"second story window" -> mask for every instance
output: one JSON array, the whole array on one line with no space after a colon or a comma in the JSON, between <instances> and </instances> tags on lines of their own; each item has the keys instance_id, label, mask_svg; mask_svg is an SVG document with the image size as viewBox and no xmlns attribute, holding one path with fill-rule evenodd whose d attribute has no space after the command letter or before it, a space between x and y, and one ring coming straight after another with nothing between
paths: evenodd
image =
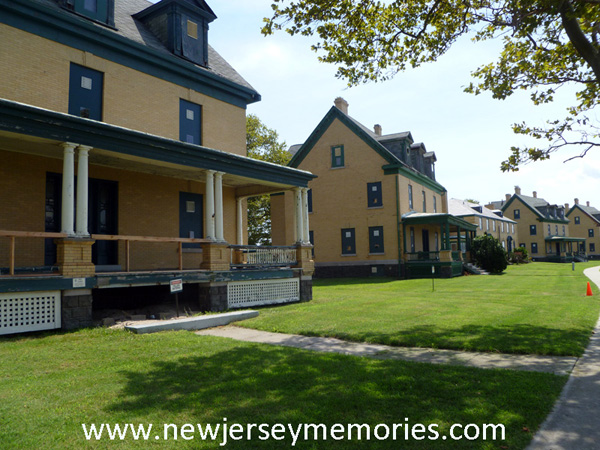
<instances>
[{"instance_id":1,"label":"second story window","mask_svg":"<svg viewBox=\"0 0 600 450\"><path fill-rule=\"evenodd\" d=\"M549 223L547 226L547 230L549 237L551 234L551 226Z\"/></svg>"},{"instance_id":2,"label":"second story window","mask_svg":"<svg viewBox=\"0 0 600 450\"><path fill-rule=\"evenodd\" d=\"M566 236L566 228L563 224L562 229L562 235L565 236Z\"/></svg>"},{"instance_id":3,"label":"second story window","mask_svg":"<svg viewBox=\"0 0 600 450\"><path fill-rule=\"evenodd\" d=\"M519 209L515 209L514 212L514 219L520 219L520 211Z\"/></svg>"},{"instance_id":4,"label":"second story window","mask_svg":"<svg viewBox=\"0 0 600 450\"><path fill-rule=\"evenodd\" d=\"M423 189L422 193L423 211L424 212L428 211L427 210L426 201L426 193Z\"/></svg>"},{"instance_id":5,"label":"second story window","mask_svg":"<svg viewBox=\"0 0 600 450\"><path fill-rule=\"evenodd\" d=\"M409 209L411 210L415 209L413 207L413 192L412 185L409 184L408 187L408 193Z\"/></svg>"},{"instance_id":6,"label":"second story window","mask_svg":"<svg viewBox=\"0 0 600 450\"><path fill-rule=\"evenodd\" d=\"M575 224L580 224L580 218L579 216L575 216L574 221Z\"/></svg>"},{"instance_id":7,"label":"second story window","mask_svg":"<svg viewBox=\"0 0 600 450\"><path fill-rule=\"evenodd\" d=\"M68 110L69 114L99 121L102 121L103 95L103 73L86 67L71 63L70 69L69 88L69 101Z\"/></svg>"},{"instance_id":8,"label":"second story window","mask_svg":"<svg viewBox=\"0 0 600 450\"><path fill-rule=\"evenodd\" d=\"M338 146L333 146L331 149L331 167L333 168L344 167L345 163L344 158L344 148L343 144Z\"/></svg>"},{"instance_id":9,"label":"second story window","mask_svg":"<svg viewBox=\"0 0 600 450\"><path fill-rule=\"evenodd\" d=\"M378 207L382 207L382 189L381 182L375 182L373 183L367 183L367 194L368 206L369 208Z\"/></svg>"},{"instance_id":10,"label":"second story window","mask_svg":"<svg viewBox=\"0 0 600 450\"><path fill-rule=\"evenodd\" d=\"M433 212L436 213L437 213L437 199L435 195L433 197Z\"/></svg>"},{"instance_id":11,"label":"second story window","mask_svg":"<svg viewBox=\"0 0 600 450\"><path fill-rule=\"evenodd\" d=\"M594 229L588 229L588 237L594 237Z\"/></svg>"},{"instance_id":12,"label":"second story window","mask_svg":"<svg viewBox=\"0 0 600 450\"><path fill-rule=\"evenodd\" d=\"M201 135L202 137L202 116L201 118L202 109L200 105L181 99L180 100L180 140L191 144L200 145L202 144Z\"/></svg>"},{"instance_id":13,"label":"second story window","mask_svg":"<svg viewBox=\"0 0 600 450\"><path fill-rule=\"evenodd\" d=\"M536 225L530 225L530 235L537 235L537 229Z\"/></svg>"}]
</instances>

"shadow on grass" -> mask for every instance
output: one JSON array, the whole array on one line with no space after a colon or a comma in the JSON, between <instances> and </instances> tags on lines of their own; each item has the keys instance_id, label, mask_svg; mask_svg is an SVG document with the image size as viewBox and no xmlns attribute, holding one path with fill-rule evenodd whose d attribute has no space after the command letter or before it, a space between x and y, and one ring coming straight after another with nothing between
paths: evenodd
<instances>
[{"instance_id":1,"label":"shadow on grass","mask_svg":"<svg viewBox=\"0 0 600 450\"><path fill-rule=\"evenodd\" d=\"M290 424L295 427L303 423L344 424L394 424L438 423L440 434L447 434L451 423L503 423L506 427L506 443L511 449L524 448L532 434L523 432L523 425L534 431L549 412L566 379L546 374L474 369L365 359L331 354L323 355L292 349L266 348L258 345L244 344L206 356L186 356L170 361L153 361L145 371L122 371L126 381L118 400L109 407L110 413L121 413L128 417L145 417L159 412L161 419L173 423L178 419L201 424L222 424L225 417L229 426L234 423ZM490 448L485 441L417 441L411 438L406 443L402 430L397 442L357 439L356 429L352 441L320 440L314 443L312 430L307 439L300 438L295 448L332 448L474 449ZM234 448L290 448L292 439L259 441L256 428L250 443L245 436L241 441L227 443Z\"/></svg>"},{"instance_id":2,"label":"shadow on grass","mask_svg":"<svg viewBox=\"0 0 600 450\"><path fill-rule=\"evenodd\" d=\"M394 346L438 348L472 351L565 356L581 356L587 345L591 334L589 330L565 330L521 324L506 326L493 326L467 325L457 328L442 328L438 326L428 325L417 326L407 329L400 330L396 333L385 333L369 331L353 333L336 333L327 336L352 341L374 343ZM306 335L316 336L315 332L307 331Z\"/></svg>"}]
</instances>

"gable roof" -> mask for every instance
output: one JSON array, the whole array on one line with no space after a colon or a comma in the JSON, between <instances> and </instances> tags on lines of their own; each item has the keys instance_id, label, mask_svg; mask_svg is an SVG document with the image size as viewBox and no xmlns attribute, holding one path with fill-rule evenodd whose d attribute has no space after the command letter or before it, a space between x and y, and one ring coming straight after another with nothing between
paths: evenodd
<instances>
[{"instance_id":1,"label":"gable roof","mask_svg":"<svg viewBox=\"0 0 600 450\"><path fill-rule=\"evenodd\" d=\"M526 196L521 194L515 194L501 207L501 212L505 212L508 208L514 201L518 200L537 216L538 220L548 222L568 223L570 221L567 219L563 219L551 217L546 215L541 212L538 208L550 207L554 206L559 207L556 205L552 205L543 198Z\"/></svg>"},{"instance_id":2,"label":"gable roof","mask_svg":"<svg viewBox=\"0 0 600 450\"><path fill-rule=\"evenodd\" d=\"M581 210L585 214L591 219L595 222L600 225L600 210L594 207L579 204L575 204L568 212L565 216L569 216L577 209Z\"/></svg>"},{"instance_id":3,"label":"gable roof","mask_svg":"<svg viewBox=\"0 0 600 450\"><path fill-rule=\"evenodd\" d=\"M384 159L388 163L381 167L385 174L400 174L417 182L441 194L447 190L436 181L417 171L417 170L403 162L378 141L380 140L393 139L400 137L412 140L411 132L398 133L393 135L379 136L339 109L335 106L333 106L313 131L307 140L298 149L294 148L295 152L291 160L287 165L297 168L310 152L334 121L337 119L348 128L366 144Z\"/></svg>"},{"instance_id":4,"label":"gable roof","mask_svg":"<svg viewBox=\"0 0 600 450\"><path fill-rule=\"evenodd\" d=\"M60 7L56 0L12 0L8 2L0 2L0 23L4 23L74 48L91 52L102 58L108 59L140 71L207 94L219 99L244 107L248 104L261 100L259 93L208 44L209 67L203 67L172 54L158 38L140 21L132 17L137 13L154 5L146 0L115 0L115 28L104 25L70 12Z\"/></svg>"},{"instance_id":5,"label":"gable roof","mask_svg":"<svg viewBox=\"0 0 600 450\"><path fill-rule=\"evenodd\" d=\"M503 221L509 223L516 224L517 222L506 217L501 217L494 213L494 211L481 205L454 198L448 200L448 212L453 215L459 217L473 216ZM480 206L481 212L473 208Z\"/></svg>"}]
</instances>

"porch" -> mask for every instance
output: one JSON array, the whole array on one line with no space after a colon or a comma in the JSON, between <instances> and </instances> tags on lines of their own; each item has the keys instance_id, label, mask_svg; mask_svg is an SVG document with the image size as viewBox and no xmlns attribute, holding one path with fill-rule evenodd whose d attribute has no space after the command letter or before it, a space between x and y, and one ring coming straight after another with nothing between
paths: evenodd
<instances>
[{"instance_id":1,"label":"porch","mask_svg":"<svg viewBox=\"0 0 600 450\"><path fill-rule=\"evenodd\" d=\"M405 266L405 273L407 278L447 278L461 276L463 272L463 262L470 262L471 243L475 235L476 226L450 214L434 213L411 213L402 216L402 224L404 251L403 261Z\"/></svg>"},{"instance_id":2,"label":"porch","mask_svg":"<svg viewBox=\"0 0 600 450\"><path fill-rule=\"evenodd\" d=\"M546 254L544 261L548 262L567 263L575 261L576 262L580 262L587 261L587 256L585 246L586 238L582 238L562 236L549 236L545 238Z\"/></svg>"}]
</instances>

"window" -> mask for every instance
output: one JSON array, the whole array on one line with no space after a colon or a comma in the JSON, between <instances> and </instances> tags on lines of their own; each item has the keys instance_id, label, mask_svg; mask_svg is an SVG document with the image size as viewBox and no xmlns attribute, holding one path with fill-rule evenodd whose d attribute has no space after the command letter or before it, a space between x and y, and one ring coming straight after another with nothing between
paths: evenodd
<instances>
[{"instance_id":1,"label":"window","mask_svg":"<svg viewBox=\"0 0 600 450\"><path fill-rule=\"evenodd\" d=\"M76 116L102 121L103 93L103 73L86 67L71 63L70 67L69 90L69 100L68 113Z\"/></svg>"},{"instance_id":2,"label":"window","mask_svg":"<svg viewBox=\"0 0 600 450\"><path fill-rule=\"evenodd\" d=\"M538 248L537 243L532 243L531 246L531 253L533 254L537 254L538 252Z\"/></svg>"},{"instance_id":3,"label":"window","mask_svg":"<svg viewBox=\"0 0 600 450\"><path fill-rule=\"evenodd\" d=\"M524 243L522 243L518 246L521 247L526 248L526 244Z\"/></svg>"},{"instance_id":4,"label":"window","mask_svg":"<svg viewBox=\"0 0 600 450\"><path fill-rule=\"evenodd\" d=\"M367 194L368 206L369 208L378 207L382 207L382 195L381 182L375 182L373 183L367 183Z\"/></svg>"},{"instance_id":5,"label":"window","mask_svg":"<svg viewBox=\"0 0 600 450\"><path fill-rule=\"evenodd\" d=\"M184 192L180 192L179 201L180 206L179 219L180 237L185 238L203 238L203 202L202 195L193 193ZM200 248L200 244L192 243L184 243L182 248Z\"/></svg>"},{"instance_id":6,"label":"window","mask_svg":"<svg viewBox=\"0 0 600 450\"><path fill-rule=\"evenodd\" d=\"M355 228L348 228L346 229L342 229L341 231L342 251L342 255L356 255L355 234Z\"/></svg>"},{"instance_id":7,"label":"window","mask_svg":"<svg viewBox=\"0 0 600 450\"><path fill-rule=\"evenodd\" d=\"M504 222L501 222L501 232L504 232Z\"/></svg>"},{"instance_id":8,"label":"window","mask_svg":"<svg viewBox=\"0 0 600 450\"><path fill-rule=\"evenodd\" d=\"M514 224L511 224L511 232L514 233L515 231Z\"/></svg>"},{"instance_id":9,"label":"window","mask_svg":"<svg viewBox=\"0 0 600 450\"><path fill-rule=\"evenodd\" d=\"M180 99L180 140L191 144L200 145L202 144L201 133L201 123L202 125L201 116L201 105L195 104L182 99Z\"/></svg>"},{"instance_id":10,"label":"window","mask_svg":"<svg viewBox=\"0 0 600 450\"><path fill-rule=\"evenodd\" d=\"M413 210L413 192L412 185L409 184L408 187L409 205L409 209L412 210Z\"/></svg>"},{"instance_id":11,"label":"window","mask_svg":"<svg viewBox=\"0 0 600 450\"><path fill-rule=\"evenodd\" d=\"M344 167L345 162L344 161L344 146L342 145L338 145L340 146L335 146L331 147L331 167L334 168L340 167Z\"/></svg>"},{"instance_id":12,"label":"window","mask_svg":"<svg viewBox=\"0 0 600 450\"><path fill-rule=\"evenodd\" d=\"M494 220L492 220L493 231L495 232L496 230L496 221Z\"/></svg>"},{"instance_id":13,"label":"window","mask_svg":"<svg viewBox=\"0 0 600 450\"><path fill-rule=\"evenodd\" d=\"M437 199L435 195L433 197L433 212L436 213L437 213Z\"/></svg>"},{"instance_id":14,"label":"window","mask_svg":"<svg viewBox=\"0 0 600 450\"><path fill-rule=\"evenodd\" d=\"M410 229L410 249L411 253L415 253L415 234L414 229L412 226Z\"/></svg>"},{"instance_id":15,"label":"window","mask_svg":"<svg viewBox=\"0 0 600 450\"><path fill-rule=\"evenodd\" d=\"M85 16L94 20L102 22L109 25L114 25L114 1L108 0L62 0L61 3L66 4L67 8L73 10L77 13Z\"/></svg>"},{"instance_id":16,"label":"window","mask_svg":"<svg viewBox=\"0 0 600 450\"><path fill-rule=\"evenodd\" d=\"M555 234L558 235L559 234L558 229L558 225L555 225Z\"/></svg>"},{"instance_id":17,"label":"window","mask_svg":"<svg viewBox=\"0 0 600 450\"><path fill-rule=\"evenodd\" d=\"M375 227L369 227L369 250L370 254L384 254L383 226L377 226Z\"/></svg>"},{"instance_id":18,"label":"window","mask_svg":"<svg viewBox=\"0 0 600 450\"><path fill-rule=\"evenodd\" d=\"M489 220L490 219L486 219L486 230L489 230L490 229Z\"/></svg>"},{"instance_id":19,"label":"window","mask_svg":"<svg viewBox=\"0 0 600 450\"><path fill-rule=\"evenodd\" d=\"M536 225L530 225L530 235L537 235L537 229Z\"/></svg>"},{"instance_id":20,"label":"window","mask_svg":"<svg viewBox=\"0 0 600 450\"><path fill-rule=\"evenodd\" d=\"M422 194L423 213L424 212L426 212L426 193L423 189Z\"/></svg>"},{"instance_id":21,"label":"window","mask_svg":"<svg viewBox=\"0 0 600 450\"><path fill-rule=\"evenodd\" d=\"M566 236L566 228L563 224L562 229L562 235L565 236Z\"/></svg>"},{"instance_id":22,"label":"window","mask_svg":"<svg viewBox=\"0 0 600 450\"><path fill-rule=\"evenodd\" d=\"M312 193L312 189L309 189L307 195L308 208L308 212L311 213L313 212L313 204Z\"/></svg>"},{"instance_id":23,"label":"window","mask_svg":"<svg viewBox=\"0 0 600 450\"><path fill-rule=\"evenodd\" d=\"M580 224L580 218L579 216L575 216L574 221L575 224Z\"/></svg>"},{"instance_id":24,"label":"window","mask_svg":"<svg viewBox=\"0 0 600 450\"><path fill-rule=\"evenodd\" d=\"M439 236L438 232L435 232L435 251L438 252L439 252Z\"/></svg>"},{"instance_id":25,"label":"window","mask_svg":"<svg viewBox=\"0 0 600 450\"><path fill-rule=\"evenodd\" d=\"M483 230L483 221L481 217L479 217L479 228Z\"/></svg>"},{"instance_id":26,"label":"window","mask_svg":"<svg viewBox=\"0 0 600 450\"><path fill-rule=\"evenodd\" d=\"M547 226L548 235L551 236L551 226L549 223Z\"/></svg>"},{"instance_id":27,"label":"window","mask_svg":"<svg viewBox=\"0 0 600 450\"><path fill-rule=\"evenodd\" d=\"M314 247L314 231L310 230L312 231L309 231L309 240L313 247L311 250L313 259L315 254Z\"/></svg>"},{"instance_id":28,"label":"window","mask_svg":"<svg viewBox=\"0 0 600 450\"><path fill-rule=\"evenodd\" d=\"M520 211L519 209L515 209L514 212L514 219L520 219Z\"/></svg>"},{"instance_id":29,"label":"window","mask_svg":"<svg viewBox=\"0 0 600 450\"><path fill-rule=\"evenodd\" d=\"M588 229L588 236L590 237L594 237L594 229Z\"/></svg>"},{"instance_id":30,"label":"window","mask_svg":"<svg viewBox=\"0 0 600 450\"><path fill-rule=\"evenodd\" d=\"M187 20L187 35L190 37L194 39L198 39L198 24L190 20Z\"/></svg>"},{"instance_id":31,"label":"window","mask_svg":"<svg viewBox=\"0 0 600 450\"><path fill-rule=\"evenodd\" d=\"M589 245L589 249L590 253L596 252L595 251L595 243L590 243Z\"/></svg>"}]
</instances>

